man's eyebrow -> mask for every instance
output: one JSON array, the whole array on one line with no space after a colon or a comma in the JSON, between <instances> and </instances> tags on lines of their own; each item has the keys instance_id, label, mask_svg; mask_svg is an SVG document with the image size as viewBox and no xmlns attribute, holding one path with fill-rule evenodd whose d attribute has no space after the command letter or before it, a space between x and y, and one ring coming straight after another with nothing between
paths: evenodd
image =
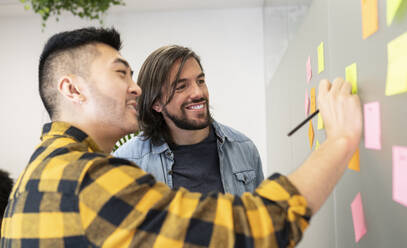
<instances>
[{"instance_id":1,"label":"man's eyebrow","mask_svg":"<svg viewBox=\"0 0 407 248\"><path fill-rule=\"evenodd\" d=\"M127 67L128 68L130 68L129 63L125 60L120 58L116 58L113 62L113 64L120 63Z\"/></svg>"},{"instance_id":2,"label":"man's eyebrow","mask_svg":"<svg viewBox=\"0 0 407 248\"><path fill-rule=\"evenodd\" d=\"M120 58L118 58L114 60L113 63L114 64L120 63L127 67L127 68L131 68L130 67L129 63L125 60ZM133 70L130 70L131 76L133 76L134 72Z\"/></svg>"},{"instance_id":3,"label":"man's eyebrow","mask_svg":"<svg viewBox=\"0 0 407 248\"><path fill-rule=\"evenodd\" d=\"M181 78L176 81L173 81L172 84L179 83L181 83L187 81L187 79ZM205 72L204 74L203 72L199 74L196 78L200 78L205 77Z\"/></svg>"},{"instance_id":4,"label":"man's eyebrow","mask_svg":"<svg viewBox=\"0 0 407 248\"><path fill-rule=\"evenodd\" d=\"M197 78L205 77L205 73L202 72L202 73L197 76Z\"/></svg>"}]
</instances>

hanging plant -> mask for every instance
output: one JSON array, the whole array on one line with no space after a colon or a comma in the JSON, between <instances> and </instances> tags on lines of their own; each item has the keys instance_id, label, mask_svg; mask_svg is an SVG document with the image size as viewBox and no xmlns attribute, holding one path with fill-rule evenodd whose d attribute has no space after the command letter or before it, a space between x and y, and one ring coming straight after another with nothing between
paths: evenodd
<instances>
[{"instance_id":1,"label":"hanging plant","mask_svg":"<svg viewBox=\"0 0 407 248\"><path fill-rule=\"evenodd\" d=\"M20 2L24 4L24 8L27 10L32 9L36 13L41 15L42 19L42 23L43 29L46 25L46 22L50 16L56 16L56 20L59 21L59 17L62 11L66 11L71 13L75 16L78 16L83 19L98 20L103 25L102 14L108 10L111 5L125 5L124 0L20 0Z\"/></svg>"}]
</instances>

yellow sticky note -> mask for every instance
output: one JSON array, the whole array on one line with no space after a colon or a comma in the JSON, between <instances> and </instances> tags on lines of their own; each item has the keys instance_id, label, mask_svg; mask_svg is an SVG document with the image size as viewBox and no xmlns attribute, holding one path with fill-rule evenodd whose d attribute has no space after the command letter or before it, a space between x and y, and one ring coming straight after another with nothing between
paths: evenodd
<instances>
[{"instance_id":1,"label":"yellow sticky note","mask_svg":"<svg viewBox=\"0 0 407 248\"><path fill-rule=\"evenodd\" d=\"M403 0L387 0L387 4L386 9L387 7L386 16L387 24L389 27L392 23Z\"/></svg>"},{"instance_id":2,"label":"yellow sticky note","mask_svg":"<svg viewBox=\"0 0 407 248\"><path fill-rule=\"evenodd\" d=\"M312 149L314 137L314 132L312 123L312 119L311 121L310 119L309 124L310 122L309 126L309 130L308 134L309 138L310 148Z\"/></svg>"},{"instance_id":3,"label":"yellow sticky note","mask_svg":"<svg viewBox=\"0 0 407 248\"><path fill-rule=\"evenodd\" d=\"M310 92L310 109L311 113L310 114L314 113L316 110L316 97L315 88L312 88Z\"/></svg>"},{"instance_id":4,"label":"yellow sticky note","mask_svg":"<svg viewBox=\"0 0 407 248\"><path fill-rule=\"evenodd\" d=\"M388 66L386 84L385 95L388 96L402 93L407 92L407 71L406 67L407 61L407 33L405 33L392 41L388 43Z\"/></svg>"},{"instance_id":5,"label":"yellow sticky note","mask_svg":"<svg viewBox=\"0 0 407 248\"><path fill-rule=\"evenodd\" d=\"M318 140L316 140L316 145L315 150L318 150L320 145Z\"/></svg>"},{"instance_id":6,"label":"yellow sticky note","mask_svg":"<svg viewBox=\"0 0 407 248\"><path fill-rule=\"evenodd\" d=\"M320 112L318 115L318 121L317 130L320 130L324 128L324 126L322 118Z\"/></svg>"},{"instance_id":7,"label":"yellow sticky note","mask_svg":"<svg viewBox=\"0 0 407 248\"><path fill-rule=\"evenodd\" d=\"M318 74L322 72L323 70L324 72L324 43L322 42L321 41L320 45L319 45L317 50L318 54Z\"/></svg>"},{"instance_id":8,"label":"yellow sticky note","mask_svg":"<svg viewBox=\"0 0 407 248\"><path fill-rule=\"evenodd\" d=\"M365 39L374 33L378 30L378 0L361 0L362 24L362 35L363 39Z\"/></svg>"},{"instance_id":9,"label":"yellow sticky note","mask_svg":"<svg viewBox=\"0 0 407 248\"><path fill-rule=\"evenodd\" d=\"M348 168L356 171L360 171L360 163L359 154L359 150L358 148L352 157L348 165Z\"/></svg>"},{"instance_id":10,"label":"yellow sticky note","mask_svg":"<svg viewBox=\"0 0 407 248\"><path fill-rule=\"evenodd\" d=\"M352 94L357 94L358 91L357 86L357 67L356 63L354 63L346 67L345 72L346 76L346 81L350 82L352 85Z\"/></svg>"}]
</instances>

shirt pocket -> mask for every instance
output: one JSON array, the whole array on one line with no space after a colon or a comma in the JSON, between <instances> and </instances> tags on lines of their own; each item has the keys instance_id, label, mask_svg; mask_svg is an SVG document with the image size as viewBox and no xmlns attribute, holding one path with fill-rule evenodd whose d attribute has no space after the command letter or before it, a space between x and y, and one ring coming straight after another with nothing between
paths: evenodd
<instances>
[{"instance_id":1,"label":"shirt pocket","mask_svg":"<svg viewBox=\"0 0 407 248\"><path fill-rule=\"evenodd\" d=\"M249 184L253 182L255 182L254 181L256 177L255 170L248 170L246 171L238 172L234 173L235 176L238 181L241 182L245 184Z\"/></svg>"}]
</instances>

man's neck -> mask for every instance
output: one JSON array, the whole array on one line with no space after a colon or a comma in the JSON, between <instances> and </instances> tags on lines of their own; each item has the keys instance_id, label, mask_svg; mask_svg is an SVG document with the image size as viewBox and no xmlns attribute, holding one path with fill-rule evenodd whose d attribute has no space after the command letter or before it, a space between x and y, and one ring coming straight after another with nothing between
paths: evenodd
<instances>
[{"instance_id":1,"label":"man's neck","mask_svg":"<svg viewBox=\"0 0 407 248\"><path fill-rule=\"evenodd\" d=\"M107 154L111 152L117 140L122 137L117 137L117 135L113 135L113 130L109 129L109 127L104 127L103 124L94 124L87 122L79 122L81 121L66 120L60 119L56 121L63 121L71 124L87 134L98 146L103 152Z\"/></svg>"},{"instance_id":2,"label":"man's neck","mask_svg":"<svg viewBox=\"0 0 407 248\"><path fill-rule=\"evenodd\" d=\"M180 129L176 127L174 128L170 128L171 135L174 143L177 145L189 145L196 144L202 141L209 136L210 126L206 127L206 128L198 130L190 130Z\"/></svg>"}]
</instances>

